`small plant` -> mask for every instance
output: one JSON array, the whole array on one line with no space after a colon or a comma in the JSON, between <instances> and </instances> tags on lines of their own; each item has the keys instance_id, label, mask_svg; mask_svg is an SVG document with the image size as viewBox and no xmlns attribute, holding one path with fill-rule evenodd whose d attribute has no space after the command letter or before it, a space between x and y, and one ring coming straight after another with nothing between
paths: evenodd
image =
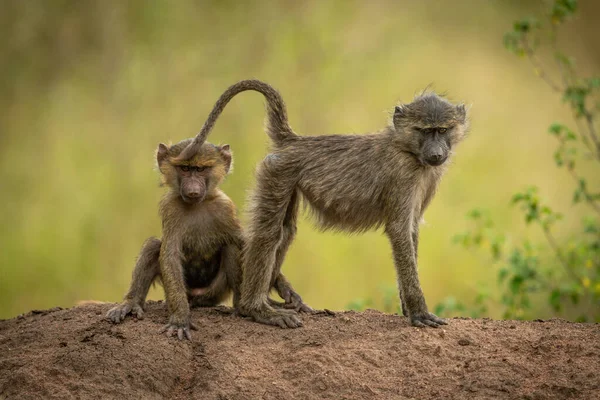
<instances>
[{"instance_id":1,"label":"small plant","mask_svg":"<svg viewBox=\"0 0 600 400\"><path fill-rule=\"evenodd\" d=\"M504 44L507 49L517 55L528 59L537 75L553 89L571 109L576 128L572 129L562 123L553 123L547 132L558 142L554 157L557 168L565 168L573 179L573 206L582 203L588 206L591 215L583 220L573 235L567 239L558 239L554 232L566 218L545 204L536 187L532 186L513 196L511 204L520 208L526 225L536 225L543 234L546 243L533 243L527 240L515 244L508 234L497 231L491 215L485 211L477 209L468 214L472 229L455 237L454 241L468 249L487 249L498 270L497 281L500 291L500 299L493 299L486 290L478 293L472 309L450 297L435 307L439 314L469 313L473 316L485 315L488 301L500 301L504 318L531 318L533 311L540 311L540 306L532 307L534 298L537 305L542 298L551 314L581 321L600 321L600 188L590 186L580 170L582 164L591 163L596 186L600 175L600 142L596 124L600 104L598 100L600 88L600 77L581 78L576 72L573 60L558 49L556 38L558 29L577 11L577 0L555 0L552 5L545 24L531 17L514 23L513 30L505 35ZM538 56L538 52L544 43L549 46L558 79L552 77ZM569 226L578 225L569 220Z\"/></svg>"}]
</instances>

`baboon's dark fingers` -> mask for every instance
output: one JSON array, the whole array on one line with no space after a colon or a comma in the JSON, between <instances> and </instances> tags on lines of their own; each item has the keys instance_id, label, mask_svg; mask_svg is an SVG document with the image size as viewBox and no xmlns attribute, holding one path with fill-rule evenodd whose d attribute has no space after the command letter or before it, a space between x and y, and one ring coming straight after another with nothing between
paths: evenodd
<instances>
[{"instance_id":1,"label":"baboon's dark fingers","mask_svg":"<svg viewBox=\"0 0 600 400\"><path fill-rule=\"evenodd\" d=\"M133 310L132 310L136 317L136 318L140 320L144 318L144 312L142 308L138 305L137 305L135 306L134 306Z\"/></svg>"},{"instance_id":2,"label":"baboon's dark fingers","mask_svg":"<svg viewBox=\"0 0 600 400\"><path fill-rule=\"evenodd\" d=\"M295 328L302 327L303 325L301 320L296 316L289 316L291 317L286 317L285 320L287 327L291 328Z\"/></svg>"},{"instance_id":3,"label":"baboon's dark fingers","mask_svg":"<svg viewBox=\"0 0 600 400\"><path fill-rule=\"evenodd\" d=\"M294 301L290 302L292 303L285 303L283 306L284 308L289 309L295 310L297 312L309 313L313 313L314 311L313 309L301 301L300 302Z\"/></svg>"},{"instance_id":4,"label":"baboon's dark fingers","mask_svg":"<svg viewBox=\"0 0 600 400\"><path fill-rule=\"evenodd\" d=\"M422 322L418 320L412 320L411 323L413 326L421 328L426 327L426 325Z\"/></svg>"},{"instance_id":5,"label":"baboon's dark fingers","mask_svg":"<svg viewBox=\"0 0 600 400\"><path fill-rule=\"evenodd\" d=\"M243 314L251 317L254 321L269 325L279 326L281 328L296 328L302 326L302 323L298 317L296 312L292 310L278 309L276 310L270 309L262 309L251 312L244 312Z\"/></svg>"},{"instance_id":6,"label":"baboon's dark fingers","mask_svg":"<svg viewBox=\"0 0 600 400\"><path fill-rule=\"evenodd\" d=\"M191 322L189 324L190 329L193 330L197 331L198 329L197 325Z\"/></svg>"},{"instance_id":7,"label":"baboon's dark fingers","mask_svg":"<svg viewBox=\"0 0 600 400\"><path fill-rule=\"evenodd\" d=\"M426 325L431 327L436 328L439 326L436 322L426 319L425 318L422 322Z\"/></svg>"},{"instance_id":8,"label":"baboon's dark fingers","mask_svg":"<svg viewBox=\"0 0 600 400\"><path fill-rule=\"evenodd\" d=\"M115 321L114 314L114 308L110 310L109 310L106 315L106 318L110 321L114 323L117 323L117 321Z\"/></svg>"},{"instance_id":9,"label":"baboon's dark fingers","mask_svg":"<svg viewBox=\"0 0 600 400\"><path fill-rule=\"evenodd\" d=\"M174 330L175 332L175 327L170 324L166 324L161 330L160 333L166 333L166 336L169 337L173 336Z\"/></svg>"},{"instance_id":10,"label":"baboon's dark fingers","mask_svg":"<svg viewBox=\"0 0 600 400\"><path fill-rule=\"evenodd\" d=\"M187 326L178 326L170 323L162 327L161 331L160 329L160 333L165 333L166 331L166 336L170 338L170 337L175 336L180 340L186 339L191 340L191 329L198 330L197 326L191 323Z\"/></svg>"},{"instance_id":11,"label":"baboon's dark fingers","mask_svg":"<svg viewBox=\"0 0 600 400\"><path fill-rule=\"evenodd\" d=\"M297 314L296 310L283 308L281 309L279 309L276 311L282 315L295 316L297 315Z\"/></svg>"},{"instance_id":12,"label":"baboon's dark fingers","mask_svg":"<svg viewBox=\"0 0 600 400\"><path fill-rule=\"evenodd\" d=\"M442 325L447 325L446 321L438 317L431 313L426 312L426 313L414 315L411 318L411 322L413 326L419 327L423 327L427 326L436 328Z\"/></svg>"},{"instance_id":13,"label":"baboon's dark fingers","mask_svg":"<svg viewBox=\"0 0 600 400\"><path fill-rule=\"evenodd\" d=\"M127 304L122 304L120 305L115 307L108 311L107 316L106 316L111 322L115 323L119 323L124 320L127 314L131 311L131 307Z\"/></svg>"},{"instance_id":14,"label":"baboon's dark fingers","mask_svg":"<svg viewBox=\"0 0 600 400\"><path fill-rule=\"evenodd\" d=\"M283 329L285 329L289 326L287 326L287 321L286 323L285 318L279 318L281 319L276 319L275 321L278 326Z\"/></svg>"},{"instance_id":15,"label":"baboon's dark fingers","mask_svg":"<svg viewBox=\"0 0 600 400\"><path fill-rule=\"evenodd\" d=\"M122 322L124 320L127 314L131 311L131 307L129 306L122 306L120 310L120 313L119 318Z\"/></svg>"},{"instance_id":16,"label":"baboon's dark fingers","mask_svg":"<svg viewBox=\"0 0 600 400\"><path fill-rule=\"evenodd\" d=\"M301 303L299 308L297 308L297 311L305 313L310 313L308 314L314 313L314 309L313 309L309 306L304 303Z\"/></svg>"}]
</instances>

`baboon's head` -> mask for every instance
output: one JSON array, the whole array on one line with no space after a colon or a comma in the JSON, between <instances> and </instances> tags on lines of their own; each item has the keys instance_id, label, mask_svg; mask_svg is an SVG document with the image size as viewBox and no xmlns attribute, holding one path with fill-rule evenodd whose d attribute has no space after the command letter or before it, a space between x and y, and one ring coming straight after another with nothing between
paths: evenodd
<instances>
[{"instance_id":1,"label":"baboon's head","mask_svg":"<svg viewBox=\"0 0 600 400\"><path fill-rule=\"evenodd\" d=\"M454 105L445 99L432 92L425 92L414 99L412 103L396 106L394 111L393 123L396 134L395 138L405 150L414 155L423 165L434 166L442 165L448 158L454 146L465 137L468 127L468 121L464 104Z\"/></svg>"},{"instance_id":2,"label":"baboon's head","mask_svg":"<svg viewBox=\"0 0 600 400\"><path fill-rule=\"evenodd\" d=\"M163 143L159 144L156 155L158 166L162 176L162 183L170 187L179 194L183 201L190 204L201 203L207 195L216 189L231 169L232 155L229 145L216 146L206 142L201 145L194 155L185 160L180 160L178 156L191 143L192 139L187 139L169 147Z\"/></svg>"}]
</instances>

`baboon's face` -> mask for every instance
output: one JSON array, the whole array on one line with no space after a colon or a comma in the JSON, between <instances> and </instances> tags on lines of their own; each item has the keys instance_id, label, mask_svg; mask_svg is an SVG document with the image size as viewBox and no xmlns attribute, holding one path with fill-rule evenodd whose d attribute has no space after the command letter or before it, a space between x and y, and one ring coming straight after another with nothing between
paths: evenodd
<instances>
[{"instance_id":1,"label":"baboon's face","mask_svg":"<svg viewBox=\"0 0 600 400\"><path fill-rule=\"evenodd\" d=\"M218 186L230 169L232 156L228 145L216 146L206 142L191 159L183 161L177 159L177 157L190 141L188 140L169 147L163 144L159 145L157 152L157 160L160 170L163 175L163 182L178 192L184 202L190 204L194 204L202 202L210 192Z\"/></svg>"},{"instance_id":2,"label":"baboon's face","mask_svg":"<svg viewBox=\"0 0 600 400\"><path fill-rule=\"evenodd\" d=\"M463 104L456 106L433 93L427 93L416 98L412 103L395 107L393 120L394 126L400 138L398 138L419 161L422 165L435 166L441 165L448 159L454 145L464 137L466 130L466 111Z\"/></svg>"},{"instance_id":3,"label":"baboon's face","mask_svg":"<svg viewBox=\"0 0 600 400\"><path fill-rule=\"evenodd\" d=\"M206 196L211 167L204 165L183 164L179 165L174 165L177 171L177 175L179 191L181 197L184 202L191 204L202 202Z\"/></svg>"},{"instance_id":4,"label":"baboon's face","mask_svg":"<svg viewBox=\"0 0 600 400\"><path fill-rule=\"evenodd\" d=\"M417 154L420 161L424 164L432 166L438 166L444 163L448 158L451 148L451 143L449 139L449 131L455 128L451 126L419 127L413 127L414 133L418 138L420 150Z\"/></svg>"}]
</instances>

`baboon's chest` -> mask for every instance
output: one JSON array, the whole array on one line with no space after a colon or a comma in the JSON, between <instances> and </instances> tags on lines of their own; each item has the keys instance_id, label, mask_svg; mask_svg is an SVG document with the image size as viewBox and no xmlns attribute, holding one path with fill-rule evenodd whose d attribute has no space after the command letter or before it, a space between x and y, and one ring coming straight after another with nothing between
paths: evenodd
<instances>
[{"instance_id":1,"label":"baboon's chest","mask_svg":"<svg viewBox=\"0 0 600 400\"><path fill-rule=\"evenodd\" d=\"M222 253L222 249L218 247L215 251L202 253L189 248L184 248L184 255L183 268L185 281L188 288L201 288L209 286L219 272Z\"/></svg>"},{"instance_id":2,"label":"baboon's chest","mask_svg":"<svg viewBox=\"0 0 600 400\"><path fill-rule=\"evenodd\" d=\"M226 232L223 228L219 226L218 220L211 218L202 218L188 221L188 233L182 247L183 258L182 263L186 284L190 288L200 288L209 286L219 272L223 248L230 242L229 238L222 232Z\"/></svg>"}]
</instances>

